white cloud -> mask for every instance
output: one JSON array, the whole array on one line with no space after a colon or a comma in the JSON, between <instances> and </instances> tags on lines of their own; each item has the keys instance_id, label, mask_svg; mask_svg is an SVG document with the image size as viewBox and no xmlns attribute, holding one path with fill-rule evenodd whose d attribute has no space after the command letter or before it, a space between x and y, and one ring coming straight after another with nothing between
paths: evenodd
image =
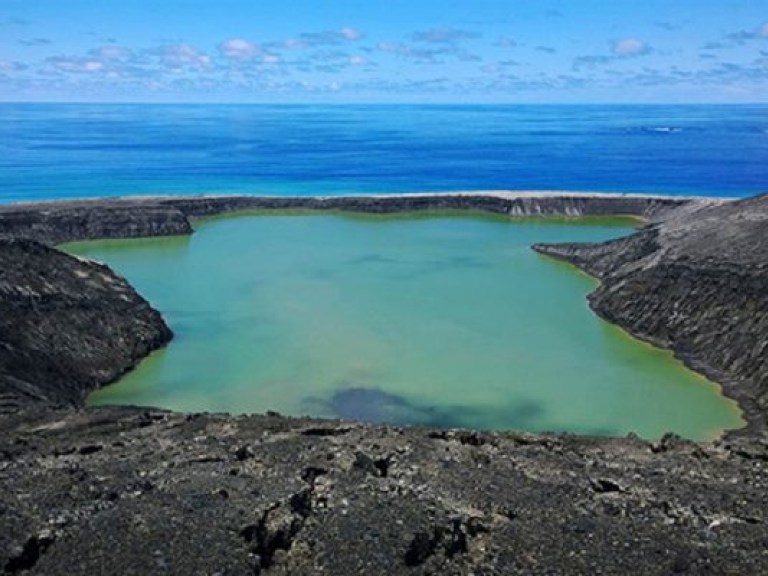
<instances>
[{"instance_id":1,"label":"white cloud","mask_svg":"<svg viewBox=\"0 0 768 576\"><path fill-rule=\"evenodd\" d=\"M48 64L58 71L62 72L77 73L94 73L102 71L105 67L105 64L99 60L91 58L82 58L57 56L59 57L52 57L47 59Z\"/></svg>"},{"instance_id":2,"label":"white cloud","mask_svg":"<svg viewBox=\"0 0 768 576\"><path fill-rule=\"evenodd\" d=\"M247 60L252 59L261 53L261 48L256 44L241 38L231 38L221 43L218 47L220 54L227 58L239 60Z\"/></svg>"},{"instance_id":3,"label":"white cloud","mask_svg":"<svg viewBox=\"0 0 768 576\"><path fill-rule=\"evenodd\" d=\"M639 39L632 37L611 41L611 54L583 55L575 57L572 64L572 69L577 70L581 68L593 68L608 65L621 60L640 56L648 54L652 52L652 48L645 42ZM552 51L552 49L545 47L537 47L536 50Z\"/></svg>"},{"instance_id":4,"label":"white cloud","mask_svg":"<svg viewBox=\"0 0 768 576\"><path fill-rule=\"evenodd\" d=\"M200 51L187 43L177 44L178 45L167 46L162 49L162 60L165 65L175 71L180 72L185 69L201 69L208 68L212 62L210 56Z\"/></svg>"},{"instance_id":5,"label":"white cloud","mask_svg":"<svg viewBox=\"0 0 768 576\"><path fill-rule=\"evenodd\" d=\"M349 64L355 66L362 66L366 65L370 63L368 59L362 56L357 55L349 56Z\"/></svg>"},{"instance_id":6,"label":"white cloud","mask_svg":"<svg viewBox=\"0 0 768 576\"><path fill-rule=\"evenodd\" d=\"M760 37L764 38L768 38L768 22L767 22L763 24L758 33Z\"/></svg>"},{"instance_id":7,"label":"white cloud","mask_svg":"<svg viewBox=\"0 0 768 576\"><path fill-rule=\"evenodd\" d=\"M611 50L614 55L624 57L637 56L649 53L651 50L650 46L642 40L632 37L633 38L628 38L617 40L612 43Z\"/></svg>"},{"instance_id":8,"label":"white cloud","mask_svg":"<svg viewBox=\"0 0 768 576\"><path fill-rule=\"evenodd\" d=\"M362 32L357 29L349 27L344 27L339 31L346 40L353 41L358 40L362 38Z\"/></svg>"},{"instance_id":9,"label":"white cloud","mask_svg":"<svg viewBox=\"0 0 768 576\"><path fill-rule=\"evenodd\" d=\"M89 60L83 63L83 67L84 71L89 72L96 72L100 71L104 69L104 65L102 62L95 60Z\"/></svg>"}]
</instances>

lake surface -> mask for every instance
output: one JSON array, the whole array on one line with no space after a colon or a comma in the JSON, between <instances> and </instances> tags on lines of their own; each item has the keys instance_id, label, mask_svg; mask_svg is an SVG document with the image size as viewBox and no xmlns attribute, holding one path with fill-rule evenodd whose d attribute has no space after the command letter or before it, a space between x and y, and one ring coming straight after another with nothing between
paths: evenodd
<instances>
[{"instance_id":1,"label":"lake surface","mask_svg":"<svg viewBox=\"0 0 768 576\"><path fill-rule=\"evenodd\" d=\"M639 192L716 196L748 196L765 190L768 177L768 106L666 105L476 105L454 106L418 105L235 105L0 104L0 202L62 198L147 194L233 193L289 195L500 189L545 189Z\"/></svg>"},{"instance_id":2,"label":"lake surface","mask_svg":"<svg viewBox=\"0 0 768 576\"><path fill-rule=\"evenodd\" d=\"M192 237L89 242L68 245L67 250L107 262L130 280L166 317L177 336L167 349L153 355L120 381L90 396L91 404L140 404L190 411L279 412L405 424L623 435L631 431L652 439L670 430L690 438L705 439L742 424L736 404L722 397L717 387L682 366L669 354L637 341L592 314L585 298L597 282L570 266L534 253L529 247L536 242L603 240L630 232L627 221L554 222L471 215L416 215L380 216L273 214L218 218L203 223Z\"/></svg>"}]
</instances>

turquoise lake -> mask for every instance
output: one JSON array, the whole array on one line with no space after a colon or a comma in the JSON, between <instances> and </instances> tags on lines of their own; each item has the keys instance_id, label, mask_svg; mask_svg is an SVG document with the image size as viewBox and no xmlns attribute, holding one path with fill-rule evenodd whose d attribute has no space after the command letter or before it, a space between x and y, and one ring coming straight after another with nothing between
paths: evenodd
<instances>
[{"instance_id":1,"label":"turquoise lake","mask_svg":"<svg viewBox=\"0 0 768 576\"><path fill-rule=\"evenodd\" d=\"M722 396L718 387L682 366L670 353L653 348L598 318L587 306L586 296L598 283L574 268L531 251L531 243L602 240L631 232L628 220L551 221L451 214L380 216L272 213L210 219L198 225L194 236L67 244L67 251L106 262L125 277L162 312L176 335L168 348L151 356L121 380L91 395L89 403L148 405L178 410L247 413L272 410L291 415L309 415L390 423L607 435L637 434L654 439L669 431L694 439L709 439L743 424L736 403Z\"/></svg>"}]
</instances>

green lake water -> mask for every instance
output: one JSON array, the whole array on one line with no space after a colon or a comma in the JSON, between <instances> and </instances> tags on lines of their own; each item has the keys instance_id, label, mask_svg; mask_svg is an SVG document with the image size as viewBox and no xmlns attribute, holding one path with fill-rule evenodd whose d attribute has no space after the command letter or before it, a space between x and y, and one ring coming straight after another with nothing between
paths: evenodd
<instances>
[{"instance_id":1,"label":"green lake water","mask_svg":"<svg viewBox=\"0 0 768 576\"><path fill-rule=\"evenodd\" d=\"M687 369L669 354L636 340L592 314L585 299L597 282L570 266L537 254L529 248L535 242L602 240L631 232L628 221L593 220L581 222L527 221L475 215L399 215L395 217L338 215L270 214L208 219L191 237L85 242L66 245L67 251L106 262L125 277L162 312L177 336L166 349L153 355L119 381L92 394L90 404L134 404L188 411L265 412L347 418L388 423L620 435L632 432L653 439L669 431L694 439L707 439L743 424L736 404L721 395L719 388Z\"/></svg>"}]
</instances>

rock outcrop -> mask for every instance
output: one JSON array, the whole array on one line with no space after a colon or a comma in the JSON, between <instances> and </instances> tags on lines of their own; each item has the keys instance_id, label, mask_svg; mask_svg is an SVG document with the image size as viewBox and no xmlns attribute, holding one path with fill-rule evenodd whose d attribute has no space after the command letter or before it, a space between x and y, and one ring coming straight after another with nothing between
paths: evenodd
<instances>
[{"instance_id":1,"label":"rock outcrop","mask_svg":"<svg viewBox=\"0 0 768 576\"><path fill-rule=\"evenodd\" d=\"M0 206L0 237L33 239L51 246L69 241L112 238L125 238L190 234L192 230L190 223L184 214L174 207L160 206L152 202L144 203L134 203L108 200L104 201L85 201Z\"/></svg>"},{"instance_id":2,"label":"rock outcrop","mask_svg":"<svg viewBox=\"0 0 768 576\"><path fill-rule=\"evenodd\" d=\"M172 334L161 317L129 284L106 266L70 256L34 241L22 239L0 240L0 412L32 404L82 406L85 396L98 387L112 381L147 355L170 340Z\"/></svg>"},{"instance_id":3,"label":"rock outcrop","mask_svg":"<svg viewBox=\"0 0 768 576\"><path fill-rule=\"evenodd\" d=\"M592 308L604 318L625 328L633 334L662 347L671 349L690 366L722 383L727 394L738 400L752 429L764 430L768 413L768 195L679 213L659 223L648 226L628 237L600 244L585 245L577 244L537 245L535 250L572 262L600 279L602 285L588 297Z\"/></svg>"}]
</instances>

